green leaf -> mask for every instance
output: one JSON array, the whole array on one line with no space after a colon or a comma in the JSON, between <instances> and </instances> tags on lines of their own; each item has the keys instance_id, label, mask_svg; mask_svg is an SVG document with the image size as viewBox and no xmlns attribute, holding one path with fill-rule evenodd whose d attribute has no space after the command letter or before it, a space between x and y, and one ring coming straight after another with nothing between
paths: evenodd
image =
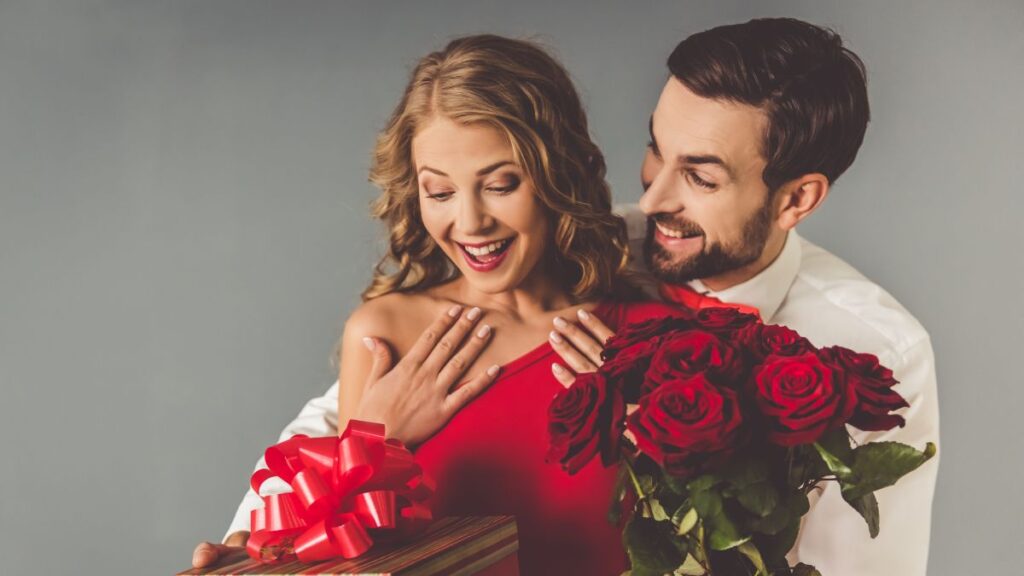
<instances>
[{"instance_id":1,"label":"green leaf","mask_svg":"<svg viewBox=\"0 0 1024 576\"><path fill-rule=\"evenodd\" d=\"M848 430L844 425L827 431L819 438L818 443L822 446L829 452L844 462L852 462L852 453L851 442Z\"/></svg>"},{"instance_id":2,"label":"green leaf","mask_svg":"<svg viewBox=\"0 0 1024 576\"><path fill-rule=\"evenodd\" d=\"M819 443L815 443L814 446L826 466L835 476L841 480L851 478L853 473L849 466Z\"/></svg>"},{"instance_id":3,"label":"green leaf","mask_svg":"<svg viewBox=\"0 0 1024 576\"><path fill-rule=\"evenodd\" d=\"M709 530L708 539L708 544L712 550L723 551L731 549L744 543L750 540L751 536L743 533L729 517L723 512L706 520L706 524Z\"/></svg>"},{"instance_id":4,"label":"green leaf","mask_svg":"<svg viewBox=\"0 0 1024 576\"><path fill-rule=\"evenodd\" d=\"M753 518L747 521L746 525L753 531L770 535L776 534L783 530L795 520L799 520L809 509L809 502L806 494L796 489L791 489L782 496L779 503L769 515L763 518Z\"/></svg>"},{"instance_id":5,"label":"green leaf","mask_svg":"<svg viewBox=\"0 0 1024 576\"><path fill-rule=\"evenodd\" d=\"M681 576L701 576L705 575L705 570L696 559L692 555L688 555L683 563L673 574Z\"/></svg>"},{"instance_id":6,"label":"green leaf","mask_svg":"<svg viewBox=\"0 0 1024 576\"><path fill-rule=\"evenodd\" d=\"M754 576L768 576L768 572L760 553L757 547L752 542L746 542L737 547L737 550L751 561L754 566L756 571Z\"/></svg>"},{"instance_id":7,"label":"green leaf","mask_svg":"<svg viewBox=\"0 0 1024 576\"><path fill-rule=\"evenodd\" d=\"M761 534L755 535L754 540L768 565L775 566L788 566L786 556L795 544L800 528L800 517L797 516L786 526L775 534L769 535Z\"/></svg>"},{"instance_id":8,"label":"green leaf","mask_svg":"<svg viewBox=\"0 0 1024 576\"><path fill-rule=\"evenodd\" d=\"M690 532L696 525L699 518L696 508L688 506L684 506L679 508L673 516L672 521L676 528L676 535L683 536Z\"/></svg>"},{"instance_id":9,"label":"green leaf","mask_svg":"<svg viewBox=\"0 0 1024 576\"><path fill-rule=\"evenodd\" d=\"M933 443L928 443L924 451L919 451L907 445L896 442L874 442L860 446L853 450L852 468L856 477L851 481L842 483L843 496L849 501L855 501L868 494L896 483L899 479L920 466L935 454L936 448Z\"/></svg>"},{"instance_id":10,"label":"green leaf","mask_svg":"<svg viewBox=\"0 0 1024 576\"><path fill-rule=\"evenodd\" d=\"M652 518L657 521L668 521L671 519L660 501L654 498L650 498L646 500L650 506Z\"/></svg>"},{"instance_id":11,"label":"green leaf","mask_svg":"<svg viewBox=\"0 0 1024 576\"><path fill-rule=\"evenodd\" d=\"M633 516L627 524L623 533L623 542L629 555L633 576L662 576L673 571L683 563L685 557L671 541L674 528L670 522L660 522L652 519Z\"/></svg>"},{"instance_id":12,"label":"green leaf","mask_svg":"<svg viewBox=\"0 0 1024 576\"><path fill-rule=\"evenodd\" d=\"M743 533L737 525L728 517L723 508L722 495L713 488L713 484L703 480L706 476L690 483L691 495L691 500L706 528L708 545L715 550L724 551L735 547L750 539L750 535ZM695 486L708 487L700 490L694 490Z\"/></svg>"},{"instance_id":13,"label":"green leaf","mask_svg":"<svg viewBox=\"0 0 1024 576\"><path fill-rule=\"evenodd\" d=\"M738 492L737 499L744 508L762 518L766 517L773 512L779 501L779 495L777 489L771 484L767 482L758 482L746 486Z\"/></svg>"},{"instance_id":14,"label":"green leaf","mask_svg":"<svg viewBox=\"0 0 1024 576\"><path fill-rule=\"evenodd\" d=\"M879 533L880 524L879 509L877 500L873 492L855 499L846 501L866 520L871 538L877 537ZM844 499L847 497L844 493Z\"/></svg>"},{"instance_id":15,"label":"green leaf","mask_svg":"<svg viewBox=\"0 0 1024 576\"><path fill-rule=\"evenodd\" d=\"M718 478L715 475L707 474L698 477L687 484L688 489L692 492L709 490L718 482Z\"/></svg>"}]
</instances>

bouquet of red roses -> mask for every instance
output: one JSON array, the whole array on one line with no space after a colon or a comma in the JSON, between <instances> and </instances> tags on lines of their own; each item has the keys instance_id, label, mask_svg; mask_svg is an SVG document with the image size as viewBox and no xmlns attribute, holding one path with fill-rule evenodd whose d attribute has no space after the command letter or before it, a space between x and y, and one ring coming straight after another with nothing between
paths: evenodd
<instances>
[{"instance_id":1,"label":"bouquet of red roses","mask_svg":"<svg viewBox=\"0 0 1024 576\"><path fill-rule=\"evenodd\" d=\"M898 382L876 357L836 346L819 349L788 327L762 324L757 317L728 308L708 308L688 317L651 320L628 327L608 341L600 371L580 375L574 384L557 395L549 410L550 456L573 474L598 454L606 466L621 462L620 479L609 515L611 522L619 522L624 501L632 507L623 535L634 576L672 574L707 575L813 575L819 572L804 563L791 568L785 557L795 542L802 517L809 509L808 494L823 481L838 481L843 498L865 519L872 538L879 532L879 508L873 492L891 485L935 455L935 446L929 443L922 452L897 442L875 442L854 446L845 425L877 432L904 425L904 418L891 412L909 405L892 387ZM627 404L639 406L627 415Z\"/></svg>"}]
</instances>

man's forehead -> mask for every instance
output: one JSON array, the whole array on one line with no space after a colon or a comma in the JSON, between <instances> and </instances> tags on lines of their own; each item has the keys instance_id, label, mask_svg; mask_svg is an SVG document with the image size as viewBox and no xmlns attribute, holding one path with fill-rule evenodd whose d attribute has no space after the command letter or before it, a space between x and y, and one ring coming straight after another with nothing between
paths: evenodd
<instances>
[{"instance_id":1,"label":"man's forehead","mask_svg":"<svg viewBox=\"0 0 1024 576\"><path fill-rule=\"evenodd\" d=\"M673 76L667 82L651 118L652 134L663 152L682 155L693 154L715 154L726 160L741 161L745 159L759 158L766 121L764 112L755 107L720 99L705 98L695 94Z\"/></svg>"}]
</instances>

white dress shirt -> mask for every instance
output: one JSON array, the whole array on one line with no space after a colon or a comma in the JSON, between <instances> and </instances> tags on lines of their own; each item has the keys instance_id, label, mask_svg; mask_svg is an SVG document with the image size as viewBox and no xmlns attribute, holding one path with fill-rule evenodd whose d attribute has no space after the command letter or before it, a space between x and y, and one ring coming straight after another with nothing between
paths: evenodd
<instances>
[{"instance_id":1,"label":"white dress shirt","mask_svg":"<svg viewBox=\"0 0 1024 576\"><path fill-rule=\"evenodd\" d=\"M857 443L892 439L922 449L927 441L938 443L938 406L933 353L928 333L892 296L834 255L802 238L792 229L780 254L767 268L748 281L714 293L697 280L690 283L691 288L723 300L757 307L765 323L788 325L819 347L841 345L859 352L875 354L882 364L892 369L899 383L895 388L911 405L901 412L907 425L887 432L865 432L850 428ZM879 537L871 540L865 521L843 500L836 483L826 483L823 491L811 495L811 508L802 523L799 538L789 557L791 564L800 561L814 565L824 576L925 576L930 532L931 507L938 468L938 455L895 485L877 492L881 519ZM281 441L299 433L315 436L337 435L338 382L321 397L312 399L281 434ZM626 219L632 253L639 257L646 232L646 217L633 205L617 207L615 211ZM249 512L262 504L258 496L249 488L226 534L249 529ZM266 488L265 493L287 490L283 482ZM639 267L643 258L636 257L633 265ZM645 288L654 295L652 283ZM256 468L264 466L261 458Z\"/></svg>"}]
</instances>

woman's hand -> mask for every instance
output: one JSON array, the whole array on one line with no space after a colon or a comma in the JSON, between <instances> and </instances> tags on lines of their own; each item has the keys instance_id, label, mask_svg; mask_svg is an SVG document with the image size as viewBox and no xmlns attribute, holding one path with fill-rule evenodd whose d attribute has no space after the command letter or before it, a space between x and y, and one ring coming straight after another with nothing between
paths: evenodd
<instances>
[{"instance_id":1,"label":"woman's hand","mask_svg":"<svg viewBox=\"0 0 1024 576\"><path fill-rule=\"evenodd\" d=\"M493 382L500 369L494 365L452 390L489 341L493 330L488 325L476 326L481 315L480 308L473 308L463 316L461 306L453 306L426 329L406 355L392 368L391 350L385 342L374 338L365 338L364 343L373 355L373 363L356 414L355 419L384 423L389 438L395 438L410 446L418 445L439 430L454 414Z\"/></svg>"},{"instance_id":2,"label":"woman's hand","mask_svg":"<svg viewBox=\"0 0 1024 576\"><path fill-rule=\"evenodd\" d=\"M552 372L556 379L566 387L570 387L575 380L575 374L596 371L603 363L601 356L605 342L615 334L593 314L581 309L577 313L579 325L557 316L553 321L555 329L548 335L552 347L562 358L569 367L556 363L552 363Z\"/></svg>"}]
</instances>

